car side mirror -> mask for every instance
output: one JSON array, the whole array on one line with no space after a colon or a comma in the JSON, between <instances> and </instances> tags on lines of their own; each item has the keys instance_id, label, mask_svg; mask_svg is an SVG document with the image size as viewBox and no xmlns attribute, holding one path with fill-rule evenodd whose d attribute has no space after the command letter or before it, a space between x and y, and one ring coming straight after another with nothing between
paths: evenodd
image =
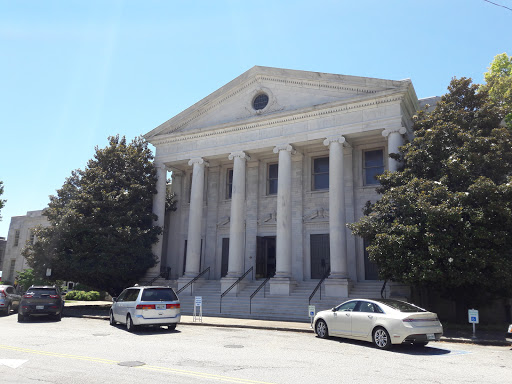
<instances>
[{"instance_id":1,"label":"car side mirror","mask_svg":"<svg viewBox=\"0 0 512 384\"><path fill-rule=\"evenodd\" d=\"M332 308L332 312L337 312L337 310L334 306L334 308Z\"/></svg>"},{"instance_id":2,"label":"car side mirror","mask_svg":"<svg viewBox=\"0 0 512 384\"><path fill-rule=\"evenodd\" d=\"M117 297L113 297L112 300L112 302L117 302Z\"/></svg>"}]
</instances>

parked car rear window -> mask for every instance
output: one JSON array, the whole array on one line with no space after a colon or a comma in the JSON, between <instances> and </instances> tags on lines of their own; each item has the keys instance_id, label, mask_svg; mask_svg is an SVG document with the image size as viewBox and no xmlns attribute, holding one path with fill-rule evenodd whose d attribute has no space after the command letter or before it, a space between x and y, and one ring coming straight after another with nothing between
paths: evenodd
<instances>
[{"instance_id":1,"label":"parked car rear window","mask_svg":"<svg viewBox=\"0 0 512 384\"><path fill-rule=\"evenodd\" d=\"M26 292L32 294L39 296L48 295L56 295L57 293L56 289L52 288L31 288Z\"/></svg>"},{"instance_id":2,"label":"parked car rear window","mask_svg":"<svg viewBox=\"0 0 512 384\"><path fill-rule=\"evenodd\" d=\"M379 300L375 300L389 306L401 312L427 312L427 311L423 309L412 304L396 300L388 299L383 299Z\"/></svg>"},{"instance_id":3,"label":"parked car rear window","mask_svg":"<svg viewBox=\"0 0 512 384\"><path fill-rule=\"evenodd\" d=\"M177 296L172 289L168 288L147 288L143 290L141 301L174 301L178 300Z\"/></svg>"}]
</instances>

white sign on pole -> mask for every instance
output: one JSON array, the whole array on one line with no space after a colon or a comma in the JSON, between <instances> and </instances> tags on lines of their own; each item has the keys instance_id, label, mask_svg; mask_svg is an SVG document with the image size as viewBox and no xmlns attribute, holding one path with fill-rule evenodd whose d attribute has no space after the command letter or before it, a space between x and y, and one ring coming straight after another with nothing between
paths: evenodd
<instances>
[{"instance_id":1,"label":"white sign on pole","mask_svg":"<svg viewBox=\"0 0 512 384\"><path fill-rule=\"evenodd\" d=\"M468 310L468 322L472 324L478 324L479 322L479 311L477 310L472 309Z\"/></svg>"},{"instance_id":2,"label":"white sign on pole","mask_svg":"<svg viewBox=\"0 0 512 384\"><path fill-rule=\"evenodd\" d=\"M316 312L315 307L314 305L309 305L308 308L308 314L311 320L311 328L313 328L313 319L315 315Z\"/></svg>"},{"instance_id":3,"label":"white sign on pole","mask_svg":"<svg viewBox=\"0 0 512 384\"><path fill-rule=\"evenodd\" d=\"M195 301L193 313L193 322L197 321L202 322L202 296L196 296L195 299ZM199 314L197 317L196 312L196 308L199 307Z\"/></svg>"}]
</instances>

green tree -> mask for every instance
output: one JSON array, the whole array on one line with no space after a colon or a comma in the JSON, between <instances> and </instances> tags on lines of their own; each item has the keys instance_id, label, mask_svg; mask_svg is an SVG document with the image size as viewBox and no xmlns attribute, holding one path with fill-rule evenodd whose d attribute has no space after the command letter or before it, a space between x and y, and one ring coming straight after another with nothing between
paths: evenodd
<instances>
[{"instance_id":1,"label":"green tree","mask_svg":"<svg viewBox=\"0 0 512 384\"><path fill-rule=\"evenodd\" d=\"M381 278L405 283L422 289L435 290L447 298L455 299L464 305L477 304L489 297L512 295L512 191L512 134L508 129L500 126L504 113L501 107L492 102L486 90L478 91L478 86L472 84L471 79L452 79L448 90L431 113L421 111L415 118L413 140L401 147L402 168L396 172L387 172L379 177L381 185L377 190L382 195L381 199L365 207L365 215L356 223L349 225L353 232L369 241L368 251L370 258L378 264Z\"/></svg>"},{"instance_id":2,"label":"green tree","mask_svg":"<svg viewBox=\"0 0 512 384\"><path fill-rule=\"evenodd\" d=\"M509 57L505 52L496 56L489 66L488 71L484 75L486 84L482 86L482 89L487 90L491 99L499 105L504 107L506 113L505 120L508 126L512 129L512 56Z\"/></svg>"},{"instance_id":3,"label":"green tree","mask_svg":"<svg viewBox=\"0 0 512 384\"><path fill-rule=\"evenodd\" d=\"M157 241L162 228L153 225L155 217L152 211L153 196L156 192L156 172L152 163L153 157L143 138L136 138L128 145L124 137L109 137L109 146L103 149L96 148L95 158L89 161L85 170L75 170L62 187L57 192L57 196L51 196L49 206L44 212L51 225L46 228L39 228L36 232L38 242L25 248L24 254L37 276L43 276L49 266L52 270L52 279L76 281L117 296L124 287L134 284L147 270L156 264L156 259L152 252L152 245Z\"/></svg>"},{"instance_id":4,"label":"green tree","mask_svg":"<svg viewBox=\"0 0 512 384\"><path fill-rule=\"evenodd\" d=\"M0 199L0 221L2 220L1 211L1 210L5 205L6 200L4 200ZM4 182L0 181L0 196L2 196L4 191L4 188L3 183Z\"/></svg>"}]
</instances>

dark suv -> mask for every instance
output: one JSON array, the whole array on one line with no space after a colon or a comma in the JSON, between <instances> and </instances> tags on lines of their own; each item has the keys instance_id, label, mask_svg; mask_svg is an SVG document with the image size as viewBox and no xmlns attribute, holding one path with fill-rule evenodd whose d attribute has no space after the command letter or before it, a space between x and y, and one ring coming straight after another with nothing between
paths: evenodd
<instances>
[{"instance_id":1,"label":"dark suv","mask_svg":"<svg viewBox=\"0 0 512 384\"><path fill-rule=\"evenodd\" d=\"M30 316L47 315L60 322L64 306L64 302L57 286L31 286L25 293L21 299L18 312L18 322L22 322Z\"/></svg>"},{"instance_id":2,"label":"dark suv","mask_svg":"<svg viewBox=\"0 0 512 384\"><path fill-rule=\"evenodd\" d=\"M2 312L6 315L10 314L11 310L17 310L20 302L21 297L13 286L7 285L0 285L0 312Z\"/></svg>"}]
</instances>

